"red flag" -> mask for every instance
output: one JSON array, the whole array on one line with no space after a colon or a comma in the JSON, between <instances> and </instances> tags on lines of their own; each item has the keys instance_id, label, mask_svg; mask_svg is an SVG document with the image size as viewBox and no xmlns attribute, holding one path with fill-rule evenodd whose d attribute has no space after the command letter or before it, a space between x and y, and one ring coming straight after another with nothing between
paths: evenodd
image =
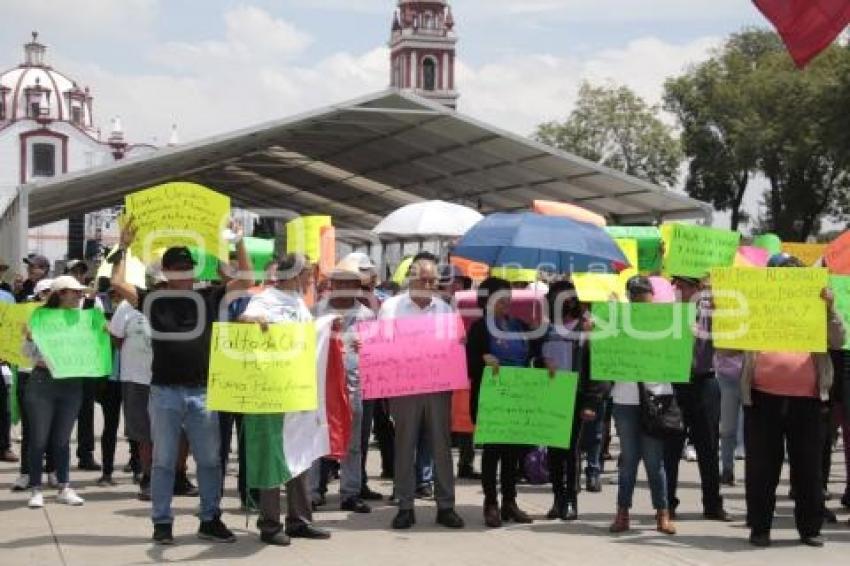
<instances>
[{"instance_id":1,"label":"red flag","mask_svg":"<svg viewBox=\"0 0 850 566\"><path fill-rule=\"evenodd\" d=\"M352 415L350 401L348 393L342 340L334 336L330 340L326 378L326 411L330 444L330 453L327 457L337 460L341 460L347 455L352 425Z\"/></svg>"},{"instance_id":2,"label":"red flag","mask_svg":"<svg viewBox=\"0 0 850 566\"><path fill-rule=\"evenodd\" d=\"M850 22L850 0L753 0L758 9L774 24L798 67L803 68L817 55L831 44Z\"/></svg>"}]
</instances>

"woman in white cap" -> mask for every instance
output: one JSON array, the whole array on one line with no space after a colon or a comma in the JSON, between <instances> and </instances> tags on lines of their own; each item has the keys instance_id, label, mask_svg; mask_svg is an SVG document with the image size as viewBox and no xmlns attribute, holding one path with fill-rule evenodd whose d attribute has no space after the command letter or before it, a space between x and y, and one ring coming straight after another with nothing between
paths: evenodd
<instances>
[{"instance_id":1,"label":"woman in white cap","mask_svg":"<svg viewBox=\"0 0 850 566\"><path fill-rule=\"evenodd\" d=\"M52 453L55 464L59 490L57 502L78 507L84 502L69 485L70 436L81 405L83 392L81 379L54 379L27 328L27 339L24 349L33 362L33 368L26 390L25 403L29 418L30 437L28 450L30 487L33 491L28 504L29 508L42 508L44 503L41 486L44 453L48 450ZM71 276L60 276L53 281L50 294L43 308L50 309L78 309L83 292L88 290Z\"/></svg>"}]
</instances>

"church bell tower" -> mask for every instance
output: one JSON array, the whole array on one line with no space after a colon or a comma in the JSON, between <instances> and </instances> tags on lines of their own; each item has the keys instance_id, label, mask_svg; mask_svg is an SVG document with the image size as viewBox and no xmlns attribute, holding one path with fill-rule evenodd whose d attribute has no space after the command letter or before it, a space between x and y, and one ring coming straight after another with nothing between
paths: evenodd
<instances>
[{"instance_id":1,"label":"church bell tower","mask_svg":"<svg viewBox=\"0 0 850 566\"><path fill-rule=\"evenodd\" d=\"M390 44L391 52L391 86L408 91L455 109L459 95L455 85L455 61L457 37L454 30L454 19L447 0L399 0L393 19Z\"/></svg>"}]
</instances>

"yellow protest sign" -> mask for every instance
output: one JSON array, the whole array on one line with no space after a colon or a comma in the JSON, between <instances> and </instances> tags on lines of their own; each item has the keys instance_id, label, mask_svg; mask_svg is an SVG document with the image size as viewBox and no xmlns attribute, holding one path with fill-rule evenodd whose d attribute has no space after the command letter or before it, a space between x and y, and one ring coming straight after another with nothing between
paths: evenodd
<instances>
[{"instance_id":1,"label":"yellow protest sign","mask_svg":"<svg viewBox=\"0 0 850 566\"><path fill-rule=\"evenodd\" d=\"M313 323L271 324L264 333L258 324L244 324L217 323L213 325L207 399L208 410L253 414L272 414L315 410L318 405L316 358L316 330Z\"/></svg>"},{"instance_id":2,"label":"yellow protest sign","mask_svg":"<svg viewBox=\"0 0 850 566\"><path fill-rule=\"evenodd\" d=\"M319 261L321 256L321 240L322 228L332 225L332 220L330 216L302 216L290 221L286 225L286 247L287 253L300 253L305 255L311 262L315 263Z\"/></svg>"},{"instance_id":3,"label":"yellow protest sign","mask_svg":"<svg viewBox=\"0 0 850 566\"><path fill-rule=\"evenodd\" d=\"M826 251L827 244L808 243L782 242L782 251L799 259L805 266L812 266L823 257Z\"/></svg>"},{"instance_id":4,"label":"yellow protest sign","mask_svg":"<svg viewBox=\"0 0 850 566\"><path fill-rule=\"evenodd\" d=\"M712 332L715 346L719 348L753 351L784 352L825 352L827 347L827 309L820 295L828 283L827 269L809 268L718 268L711 271L712 293L715 307Z\"/></svg>"},{"instance_id":5,"label":"yellow protest sign","mask_svg":"<svg viewBox=\"0 0 850 566\"><path fill-rule=\"evenodd\" d=\"M40 306L40 303L26 303L18 304L0 303L0 359L20 367L31 367L31 361L23 355L22 350L25 339L25 328L33 311Z\"/></svg>"},{"instance_id":6,"label":"yellow protest sign","mask_svg":"<svg viewBox=\"0 0 850 566\"><path fill-rule=\"evenodd\" d=\"M154 259L156 250L177 246L196 247L223 261L228 260L228 247L222 242L222 232L227 226L230 215L230 198L198 184L185 182L174 182L165 184L128 195L125 199L126 214L132 218L137 228L136 239L131 248L132 253L146 263Z\"/></svg>"},{"instance_id":7,"label":"yellow protest sign","mask_svg":"<svg viewBox=\"0 0 850 566\"><path fill-rule=\"evenodd\" d=\"M589 303L600 302L606 302L614 298L619 301L623 302L627 301L626 285L629 279L638 274L638 242L633 239L614 239L632 267L625 270L618 274L586 273L572 274L572 280L576 288L576 293L580 301Z\"/></svg>"},{"instance_id":8,"label":"yellow protest sign","mask_svg":"<svg viewBox=\"0 0 850 566\"><path fill-rule=\"evenodd\" d=\"M532 283L536 281L538 273L536 269L526 269L514 267L506 267L492 267L490 271L490 276L500 278L512 283Z\"/></svg>"}]
</instances>

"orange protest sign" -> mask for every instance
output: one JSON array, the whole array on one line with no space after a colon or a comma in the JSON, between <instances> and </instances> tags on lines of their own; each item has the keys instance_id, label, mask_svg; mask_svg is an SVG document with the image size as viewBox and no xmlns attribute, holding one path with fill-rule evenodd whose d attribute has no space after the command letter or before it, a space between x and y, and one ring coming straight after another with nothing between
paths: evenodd
<instances>
[{"instance_id":1,"label":"orange protest sign","mask_svg":"<svg viewBox=\"0 0 850 566\"><path fill-rule=\"evenodd\" d=\"M827 244L809 243L783 242L782 247L783 252L800 259L804 266L812 266L823 257L827 247Z\"/></svg>"},{"instance_id":2,"label":"orange protest sign","mask_svg":"<svg viewBox=\"0 0 850 566\"><path fill-rule=\"evenodd\" d=\"M830 273L842 275L850 275L850 231L844 233L835 240L828 244L824 255L826 263Z\"/></svg>"}]
</instances>

